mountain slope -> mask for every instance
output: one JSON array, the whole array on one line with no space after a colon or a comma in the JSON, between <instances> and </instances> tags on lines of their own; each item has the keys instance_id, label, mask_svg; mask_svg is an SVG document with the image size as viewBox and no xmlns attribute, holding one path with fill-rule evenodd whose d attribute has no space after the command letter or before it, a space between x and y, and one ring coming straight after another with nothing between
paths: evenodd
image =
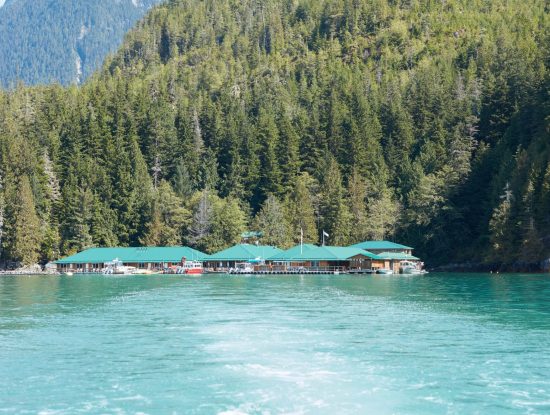
<instances>
[{"instance_id":1,"label":"mountain slope","mask_svg":"<svg viewBox=\"0 0 550 415\"><path fill-rule=\"evenodd\" d=\"M0 10L0 85L9 86L20 80L27 84L47 83L57 81L63 84L79 83L99 67L107 54L114 51L119 46L126 31L154 4L161 0L99 0L95 1L71 0L8 0Z\"/></svg>"},{"instance_id":2,"label":"mountain slope","mask_svg":"<svg viewBox=\"0 0 550 415\"><path fill-rule=\"evenodd\" d=\"M298 241L302 229L307 242L316 242L324 229L329 235L329 244L350 244L366 239L394 238L412 247L431 264L464 261L509 263L539 261L550 256L550 214L550 151L548 147L548 77L549 13L543 0L409 2L341 0L299 1L173 0L150 11L128 35L119 51L106 61L102 69L80 88L22 88L0 95L0 111L4 224L4 258L53 257L91 245L185 243L210 251L233 243L245 227L264 230L266 242L286 246ZM33 204L43 227L39 246L30 239L34 252L18 249L22 231L10 226L24 213L15 189L32 185Z\"/></svg>"}]
</instances>

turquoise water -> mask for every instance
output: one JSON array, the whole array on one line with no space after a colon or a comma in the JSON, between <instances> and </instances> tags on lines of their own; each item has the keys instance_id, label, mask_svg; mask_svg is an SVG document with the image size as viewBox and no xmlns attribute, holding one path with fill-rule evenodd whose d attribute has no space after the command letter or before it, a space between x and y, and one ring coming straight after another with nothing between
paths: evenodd
<instances>
[{"instance_id":1,"label":"turquoise water","mask_svg":"<svg viewBox=\"0 0 550 415\"><path fill-rule=\"evenodd\" d=\"M213 277L151 276L112 277L96 276L54 277L0 277L0 413L41 414L282 414L550 414L550 276L432 274L422 277L380 276L283 276L275 277L217 276Z\"/></svg>"}]
</instances>

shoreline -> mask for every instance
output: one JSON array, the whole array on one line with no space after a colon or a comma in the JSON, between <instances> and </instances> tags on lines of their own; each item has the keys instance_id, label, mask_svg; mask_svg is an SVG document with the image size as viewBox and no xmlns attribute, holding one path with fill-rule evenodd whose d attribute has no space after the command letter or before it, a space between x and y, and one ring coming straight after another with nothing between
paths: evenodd
<instances>
[{"instance_id":1,"label":"shoreline","mask_svg":"<svg viewBox=\"0 0 550 415\"><path fill-rule=\"evenodd\" d=\"M429 273L425 275L399 274L394 274L388 275L388 277L401 276L428 276L432 273L449 273L472 274L476 273L489 274L546 274L550 274L549 270L504 270L500 269L492 270L483 269L468 267L454 267L446 266L444 267L437 267L429 270ZM0 277L35 276L62 276L64 273L56 272L46 272L48 271L38 272L10 271L0 271ZM258 274L250 274L250 275L265 276L282 276L293 275L291 274L283 273L262 273ZM341 272L343 273L333 275L335 276L350 275L358 275L362 276L367 275L381 275L379 274L365 274ZM85 275L104 275L100 273L93 273L76 273L72 276ZM237 275L249 275L245 273L237 274L226 273L229 275L233 276ZM303 275L320 275L322 274L304 273ZM175 274L154 274L155 276L162 275L177 275ZM210 274L203 274L200 276L207 276ZM332 275L334 274L328 273L326 275ZM293 274L294 275L301 275L299 274Z\"/></svg>"},{"instance_id":2,"label":"shoreline","mask_svg":"<svg viewBox=\"0 0 550 415\"><path fill-rule=\"evenodd\" d=\"M430 272L450 272L473 273L516 273L545 274L550 273L550 264L547 260L541 263L513 263L509 264L495 263L490 264L480 263L456 263L443 265L430 268Z\"/></svg>"}]
</instances>

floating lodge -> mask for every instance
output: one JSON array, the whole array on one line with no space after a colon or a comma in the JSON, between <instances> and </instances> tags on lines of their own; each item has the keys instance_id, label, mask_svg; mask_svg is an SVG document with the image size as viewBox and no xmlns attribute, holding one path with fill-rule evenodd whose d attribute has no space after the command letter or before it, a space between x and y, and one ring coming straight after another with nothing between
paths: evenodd
<instances>
[{"instance_id":1,"label":"floating lodge","mask_svg":"<svg viewBox=\"0 0 550 415\"><path fill-rule=\"evenodd\" d=\"M271 246L244 243L236 245L216 253L209 255L188 247L159 247L91 248L55 262L58 272L99 273L115 260L124 265L151 272L167 272L173 267L188 261L201 262L206 272L219 273L289 274L326 273L338 274L343 273L419 273L423 265L418 258L412 255L413 248L388 241L366 241L349 247L329 246L318 246L310 244L300 244L286 250Z\"/></svg>"}]
</instances>

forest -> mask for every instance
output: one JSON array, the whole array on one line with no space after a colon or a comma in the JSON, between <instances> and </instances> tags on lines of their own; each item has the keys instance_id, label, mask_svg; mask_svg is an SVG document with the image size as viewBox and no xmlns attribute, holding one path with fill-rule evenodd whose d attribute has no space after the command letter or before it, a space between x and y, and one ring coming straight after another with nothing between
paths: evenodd
<instances>
[{"instance_id":1,"label":"forest","mask_svg":"<svg viewBox=\"0 0 550 415\"><path fill-rule=\"evenodd\" d=\"M106 55L116 50L122 41L124 35L149 8L161 0L7 0L0 10L0 85L9 89L21 81L29 85L58 82L64 85L77 84L83 81L101 66Z\"/></svg>"},{"instance_id":2,"label":"forest","mask_svg":"<svg viewBox=\"0 0 550 415\"><path fill-rule=\"evenodd\" d=\"M369 239L391 239L410 246L431 266L453 263L537 263L550 257L550 152L549 5L541 0L173 0L152 9L126 36L123 46L82 86L22 85L0 92L0 220L1 258L26 264L44 262L93 246L188 245L210 253L238 242L244 230L262 230L264 243L285 248L299 242L302 229L305 242L319 243L321 231L329 233L328 245L346 245Z\"/></svg>"}]
</instances>

